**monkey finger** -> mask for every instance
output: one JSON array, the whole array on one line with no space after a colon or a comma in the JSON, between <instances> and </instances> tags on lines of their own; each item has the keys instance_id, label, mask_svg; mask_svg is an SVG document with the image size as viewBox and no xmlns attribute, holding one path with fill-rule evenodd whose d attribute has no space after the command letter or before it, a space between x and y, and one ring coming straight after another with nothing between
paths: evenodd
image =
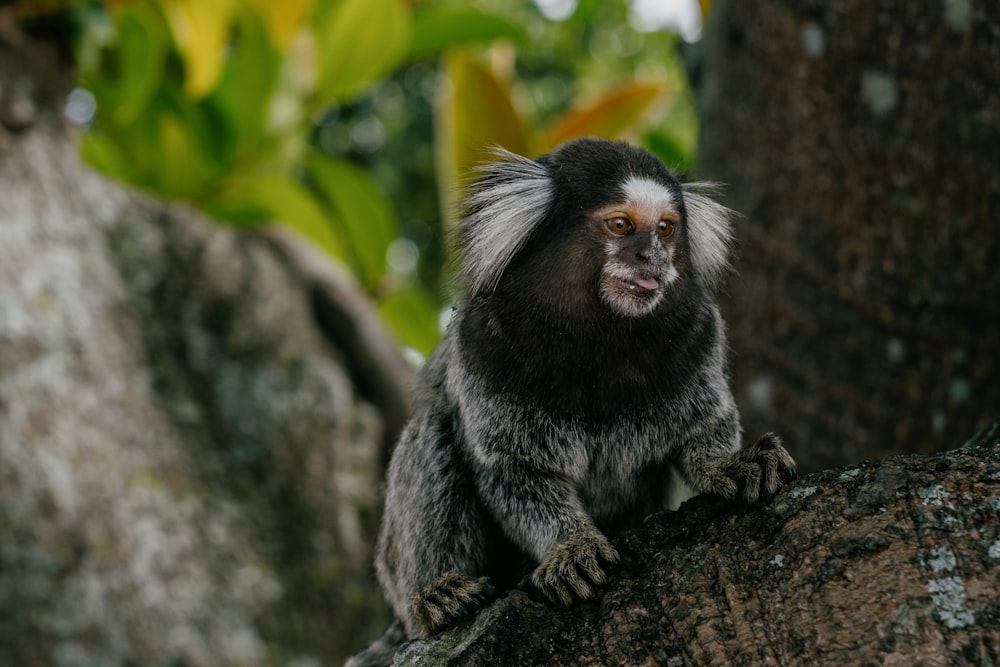
<instances>
[{"instance_id":1,"label":"monkey finger","mask_svg":"<svg viewBox=\"0 0 1000 667\"><path fill-rule=\"evenodd\" d=\"M563 564L553 562L552 558L547 558L535 569L531 576L531 582L550 602L560 602L568 595L568 591L562 590L563 575L558 571Z\"/></svg>"},{"instance_id":2,"label":"monkey finger","mask_svg":"<svg viewBox=\"0 0 1000 667\"><path fill-rule=\"evenodd\" d=\"M782 481L786 483L794 480L797 476L797 467L796 463L789 453L782 448L781 452L779 465L780 465Z\"/></svg>"},{"instance_id":3,"label":"monkey finger","mask_svg":"<svg viewBox=\"0 0 1000 667\"><path fill-rule=\"evenodd\" d=\"M758 440L761 450L770 452L769 457L777 462L780 476L784 482L792 481L797 475L797 470L795 461L784 446L780 437L772 433L766 433Z\"/></svg>"},{"instance_id":4,"label":"monkey finger","mask_svg":"<svg viewBox=\"0 0 1000 667\"><path fill-rule=\"evenodd\" d=\"M781 438L776 434L772 432L767 432L761 436L755 444L754 447L759 451L783 450L784 448Z\"/></svg>"},{"instance_id":5,"label":"monkey finger","mask_svg":"<svg viewBox=\"0 0 1000 667\"><path fill-rule=\"evenodd\" d=\"M604 573L598 561L598 552L589 549L580 553L576 560L576 568L580 574L590 581L596 584L601 584L604 580Z\"/></svg>"},{"instance_id":6,"label":"monkey finger","mask_svg":"<svg viewBox=\"0 0 1000 667\"><path fill-rule=\"evenodd\" d=\"M779 465L777 461L772 460L767 463L764 468L763 483L763 494L768 498L773 497L780 486L781 482L779 475Z\"/></svg>"},{"instance_id":7,"label":"monkey finger","mask_svg":"<svg viewBox=\"0 0 1000 667\"><path fill-rule=\"evenodd\" d=\"M581 577L587 582L590 589L590 594L586 597L590 597L596 594L597 589L605 584L607 580L606 572L601 568L597 568L592 570L581 570Z\"/></svg>"},{"instance_id":8,"label":"monkey finger","mask_svg":"<svg viewBox=\"0 0 1000 667\"><path fill-rule=\"evenodd\" d=\"M591 575L585 572L582 565L571 560L563 560L553 566L544 564L537 569L532 578L532 582L550 601L570 605L576 600L594 597L596 591L595 586L586 579ZM600 576L603 580L603 571Z\"/></svg>"},{"instance_id":9,"label":"monkey finger","mask_svg":"<svg viewBox=\"0 0 1000 667\"><path fill-rule=\"evenodd\" d=\"M760 498L761 477L762 472L759 464L749 464L742 467L741 473L743 489L743 499L746 503L751 504L755 502Z\"/></svg>"},{"instance_id":10,"label":"monkey finger","mask_svg":"<svg viewBox=\"0 0 1000 667\"><path fill-rule=\"evenodd\" d=\"M550 602L571 605L574 599L564 580L560 577L549 573L535 578L533 582L536 586Z\"/></svg>"},{"instance_id":11,"label":"monkey finger","mask_svg":"<svg viewBox=\"0 0 1000 667\"><path fill-rule=\"evenodd\" d=\"M588 599L594 597L596 590L580 573L576 573L568 578L566 582L576 599Z\"/></svg>"},{"instance_id":12,"label":"monkey finger","mask_svg":"<svg viewBox=\"0 0 1000 667\"><path fill-rule=\"evenodd\" d=\"M601 562L608 564L612 564L617 563L620 559L618 552L608 539L604 535L598 534L598 539L596 539L593 550L594 556Z\"/></svg>"},{"instance_id":13,"label":"monkey finger","mask_svg":"<svg viewBox=\"0 0 1000 667\"><path fill-rule=\"evenodd\" d=\"M705 486L705 490L712 494L727 500L734 500L739 489L739 485L735 479L735 472L727 474L728 470L725 472L717 472L709 476ZM724 469L730 467L726 466Z\"/></svg>"},{"instance_id":14,"label":"monkey finger","mask_svg":"<svg viewBox=\"0 0 1000 667\"><path fill-rule=\"evenodd\" d=\"M796 468L794 462L776 452L774 456L768 458L765 469L766 479L766 484L770 495L774 495L781 486L793 480L796 476Z\"/></svg>"},{"instance_id":15,"label":"monkey finger","mask_svg":"<svg viewBox=\"0 0 1000 667\"><path fill-rule=\"evenodd\" d=\"M620 556L618 552L612 544L605 540L599 547L598 555L600 559L609 564L614 564L619 562Z\"/></svg>"},{"instance_id":16,"label":"monkey finger","mask_svg":"<svg viewBox=\"0 0 1000 667\"><path fill-rule=\"evenodd\" d=\"M420 628L422 636L428 636L464 617L472 615L494 597L495 589L489 578L485 577L474 579L456 571L447 571L413 595L411 610Z\"/></svg>"},{"instance_id":17,"label":"monkey finger","mask_svg":"<svg viewBox=\"0 0 1000 667\"><path fill-rule=\"evenodd\" d=\"M561 579L552 583L552 590L555 592L558 602L564 605L568 606L574 603L577 599L574 595L568 581Z\"/></svg>"}]
</instances>

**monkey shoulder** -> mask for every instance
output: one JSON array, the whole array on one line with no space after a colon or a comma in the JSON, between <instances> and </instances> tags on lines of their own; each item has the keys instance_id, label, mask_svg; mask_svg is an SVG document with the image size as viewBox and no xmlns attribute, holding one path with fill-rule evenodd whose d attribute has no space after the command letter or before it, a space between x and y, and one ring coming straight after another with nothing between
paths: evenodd
<instances>
[{"instance_id":1,"label":"monkey shoulder","mask_svg":"<svg viewBox=\"0 0 1000 667\"><path fill-rule=\"evenodd\" d=\"M395 480L404 476L412 476L418 479L422 470L430 466L437 468L442 463L454 464L457 450L455 424L457 416L455 403L447 388L448 369L454 362L454 343L447 335L428 358L416 376L413 412L393 450L388 470L391 489Z\"/></svg>"}]
</instances>

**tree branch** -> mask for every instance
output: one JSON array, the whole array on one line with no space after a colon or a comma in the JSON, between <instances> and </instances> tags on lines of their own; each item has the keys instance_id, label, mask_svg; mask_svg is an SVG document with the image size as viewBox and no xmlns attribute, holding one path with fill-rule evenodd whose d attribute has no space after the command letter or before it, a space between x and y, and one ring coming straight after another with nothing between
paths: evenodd
<instances>
[{"instance_id":1,"label":"tree branch","mask_svg":"<svg viewBox=\"0 0 1000 667\"><path fill-rule=\"evenodd\" d=\"M716 498L700 497L687 502L678 512L655 514L640 528L616 540L624 561L599 601L567 608L548 607L525 587L512 591L464 627L406 646L401 665L606 665L913 664L930 660L946 664L995 664L1000 656L1000 602L996 599L1000 569L1000 421L960 449L933 456L893 456L877 462L818 472L794 483L766 506L740 510Z\"/></svg>"}]
</instances>

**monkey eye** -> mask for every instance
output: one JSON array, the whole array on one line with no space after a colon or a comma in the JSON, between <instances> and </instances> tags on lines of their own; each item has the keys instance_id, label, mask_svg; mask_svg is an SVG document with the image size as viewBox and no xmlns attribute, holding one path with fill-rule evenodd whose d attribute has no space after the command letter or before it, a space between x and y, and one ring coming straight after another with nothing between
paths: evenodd
<instances>
[{"instance_id":1,"label":"monkey eye","mask_svg":"<svg viewBox=\"0 0 1000 667\"><path fill-rule=\"evenodd\" d=\"M672 234L674 227L674 221L669 219L661 219L658 224L658 233L660 237L664 238L668 237Z\"/></svg>"},{"instance_id":2,"label":"monkey eye","mask_svg":"<svg viewBox=\"0 0 1000 667\"><path fill-rule=\"evenodd\" d=\"M634 224L628 218L622 217L616 217L604 221L607 228L612 234L619 236L623 236L634 231Z\"/></svg>"}]
</instances>

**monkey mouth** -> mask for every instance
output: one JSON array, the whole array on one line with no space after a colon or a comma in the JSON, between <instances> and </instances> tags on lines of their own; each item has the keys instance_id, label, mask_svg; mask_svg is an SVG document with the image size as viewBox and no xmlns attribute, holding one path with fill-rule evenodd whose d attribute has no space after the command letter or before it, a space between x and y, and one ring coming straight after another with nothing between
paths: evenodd
<instances>
[{"instance_id":1,"label":"monkey mouth","mask_svg":"<svg viewBox=\"0 0 1000 667\"><path fill-rule=\"evenodd\" d=\"M605 276L607 287L616 292L623 293L640 299L652 297L660 288L662 283L659 277L650 274L627 272L607 272Z\"/></svg>"},{"instance_id":2,"label":"monkey mouth","mask_svg":"<svg viewBox=\"0 0 1000 667\"><path fill-rule=\"evenodd\" d=\"M646 274L622 271L622 272L605 272L601 295L607 305L620 314L632 317L645 315L652 311L662 299L664 282L661 278Z\"/></svg>"},{"instance_id":3,"label":"monkey mouth","mask_svg":"<svg viewBox=\"0 0 1000 667\"><path fill-rule=\"evenodd\" d=\"M652 292L659 288L660 283L656 278L644 276L636 276L628 280L624 281L626 288L632 291L643 291Z\"/></svg>"}]
</instances>

